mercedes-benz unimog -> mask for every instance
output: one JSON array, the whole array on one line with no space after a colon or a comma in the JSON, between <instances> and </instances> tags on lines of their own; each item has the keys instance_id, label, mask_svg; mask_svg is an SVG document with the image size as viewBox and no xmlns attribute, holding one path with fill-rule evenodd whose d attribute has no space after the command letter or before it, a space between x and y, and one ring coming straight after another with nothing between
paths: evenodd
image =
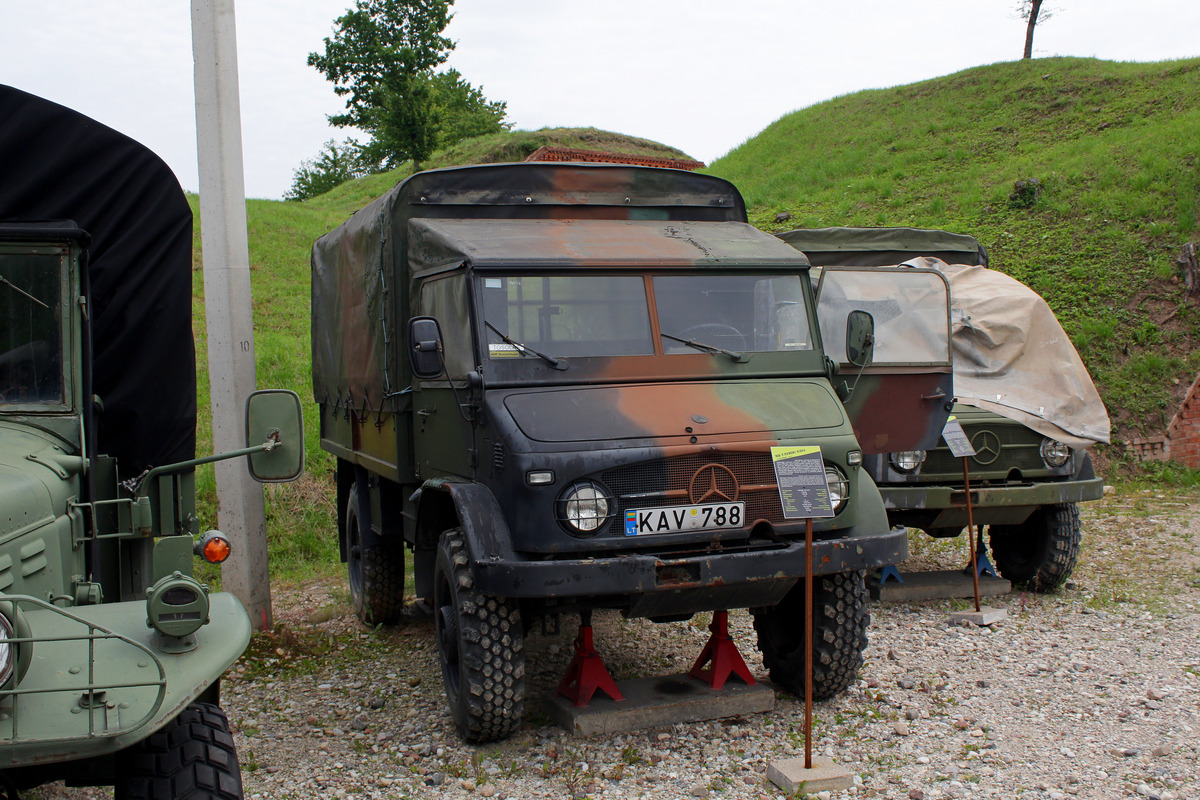
<instances>
[{"instance_id":1,"label":"mercedes-benz unimog","mask_svg":"<svg viewBox=\"0 0 1200 800\"><path fill-rule=\"evenodd\" d=\"M614 165L524 163L457 168L415 174L316 242L312 255L313 368L323 447L337 457L338 530L356 611L367 623L392 623L402 610L406 552L410 550L416 594L432 604L449 707L459 731L470 742L504 738L520 723L524 689L523 634L535 620L605 608L660 622L684 620L699 612L749 607L770 676L790 692L803 693L804 519L785 517L771 447L819 446L836 513L814 521L816 698L830 697L848 686L860 664L868 618L863 572L906 557L905 531L891 529L841 402L830 382L834 366L821 344L807 262L799 252L747 224L742 197L729 182L683 171ZM844 317L858 364L870 356L869 317L859 314Z\"/></svg>"},{"instance_id":2,"label":"mercedes-benz unimog","mask_svg":"<svg viewBox=\"0 0 1200 800\"><path fill-rule=\"evenodd\" d=\"M932 269L944 275L951 286L954 393L953 412L976 452L968 460L973 522L986 529L997 571L1013 583L1038 591L1053 591L1064 584L1074 568L1082 537L1077 503L1102 497L1103 488L1086 450L1097 442L1108 442L1109 420L1087 371L1044 299L1014 279L987 267L987 253L974 237L945 231L902 228L798 229L778 236L806 254L815 272L831 271L829 283L820 288L818 305L824 330L834 331L846 308L872 308L865 299L886 295L891 312L875 312L878 346L866 377L920 357L928 325L911 296L882 289L887 276L912 268ZM864 467L879 486L891 523L919 528L937 539L958 536L968 523L962 459L954 456L944 440L912 447L890 442L878 449L868 446L869 434L856 429L864 447Z\"/></svg>"},{"instance_id":3,"label":"mercedes-benz unimog","mask_svg":"<svg viewBox=\"0 0 1200 800\"><path fill-rule=\"evenodd\" d=\"M246 450L195 460L195 365L191 329L191 210L170 169L144 147L80 114L0 85L0 160L7 166L0 190L0 794L6 796L57 779L72 785L114 785L116 798L242 798L238 760L219 698L219 680L250 640L250 621L236 597L211 590L193 575L196 555L217 563L229 555L229 542L216 530L204 534L195 507L194 466L219 459L249 456L250 473L264 480L285 480L297 475L304 457L299 398L293 393L257 393L248 401Z\"/></svg>"}]
</instances>

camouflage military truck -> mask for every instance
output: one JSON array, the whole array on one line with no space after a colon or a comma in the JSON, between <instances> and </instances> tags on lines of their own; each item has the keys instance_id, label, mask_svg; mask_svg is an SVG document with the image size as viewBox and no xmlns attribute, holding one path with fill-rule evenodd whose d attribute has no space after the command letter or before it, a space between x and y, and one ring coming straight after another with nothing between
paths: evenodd
<instances>
[{"instance_id":1,"label":"camouflage military truck","mask_svg":"<svg viewBox=\"0 0 1200 800\"><path fill-rule=\"evenodd\" d=\"M235 596L210 590L192 575L195 556L222 561L230 545L216 530L201 534L195 504L193 466L207 461L249 455L251 472L268 481L294 477L304 456L298 398L294 393L259 393L247 405L247 450L195 460L195 368L191 329L191 211L170 170L143 146L74 112L8 87L0 87L0 161L6 165L0 192L0 786L5 797L44 782L63 780L70 785L114 785L116 798L241 798L238 758L219 702L218 680L250 640L250 621Z\"/></svg>"},{"instance_id":2,"label":"camouflage military truck","mask_svg":"<svg viewBox=\"0 0 1200 800\"><path fill-rule=\"evenodd\" d=\"M806 260L800 253L747 224L741 194L724 180L675 170L596 164L505 164L415 174L314 244L312 264L313 368L323 447L336 456L339 534L356 611L368 623L392 622L402 610L406 552L410 549L417 596L432 600L447 696L456 725L468 741L507 737L522 717L523 634L536 619L551 628L560 613L606 608L657 621L682 621L701 611L750 608L771 678L793 692L803 692L804 520L785 518L771 454L772 445L819 445L837 514L815 522L815 697L828 697L848 686L860 664L868 617L863 572L906 556L905 531L890 529L877 490L860 465L862 452L830 380L833 366L822 347ZM852 314L851 344L868 357L870 319Z\"/></svg>"},{"instance_id":3,"label":"camouflage military truck","mask_svg":"<svg viewBox=\"0 0 1200 800\"><path fill-rule=\"evenodd\" d=\"M1109 422L1101 401L1082 362L1043 299L1017 281L987 267L987 251L971 236L940 231L899 228L796 229L779 236L806 254L816 271L839 267L817 293L823 331L836 328L837 313L847 307L864 307L864 298L882 290L873 275L894 273L899 265L938 270L949 280L952 296L954 412L977 453L969 460L973 522L987 528L992 555L1001 576L1037 592L1058 589L1072 573L1082 538L1077 503L1101 497L1103 489L1086 448L1108 440ZM879 486L891 523L918 528L937 538L958 536L967 524L962 463L942 440L932 447L908 448L885 441L873 448L870 431L856 430L864 446L864 467ZM895 294L890 311L876 314L880 340L902 345L889 351L877 346L868 375L921 356L909 343L923 342L928 326L911 300ZM864 277L859 285L846 282L856 269Z\"/></svg>"}]
</instances>

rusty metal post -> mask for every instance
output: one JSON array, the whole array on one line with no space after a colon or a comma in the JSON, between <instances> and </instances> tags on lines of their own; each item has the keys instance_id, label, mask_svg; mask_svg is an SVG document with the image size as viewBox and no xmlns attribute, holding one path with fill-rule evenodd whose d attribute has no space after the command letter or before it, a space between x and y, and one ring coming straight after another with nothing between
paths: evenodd
<instances>
[{"instance_id":1,"label":"rusty metal post","mask_svg":"<svg viewBox=\"0 0 1200 800\"><path fill-rule=\"evenodd\" d=\"M813 564L813 523L811 517L806 519L805 582L805 651L804 655L805 665L805 770L812 770L813 681L813 591L814 587Z\"/></svg>"},{"instance_id":2,"label":"rusty metal post","mask_svg":"<svg viewBox=\"0 0 1200 800\"><path fill-rule=\"evenodd\" d=\"M981 607L978 573L979 574L971 495L969 480L969 470L968 457L964 456L962 460L966 506L968 521L967 531L970 544L970 569L972 574L974 595L975 611L980 613Z\"/></svg>"}]
</instances>

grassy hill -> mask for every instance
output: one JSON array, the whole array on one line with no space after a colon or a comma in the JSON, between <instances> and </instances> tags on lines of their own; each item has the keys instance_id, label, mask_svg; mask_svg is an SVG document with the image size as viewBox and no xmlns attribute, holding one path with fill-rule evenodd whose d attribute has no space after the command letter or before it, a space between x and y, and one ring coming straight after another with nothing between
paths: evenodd
<instances>
[{"instance_id":1,"label":"grassy hill","mask_svg":"<svg viewBox=\"0 0 1200 800\"><path fill-rule=\"evenodd\" d=\"M734 181L746 197L753 222L767 230L844 225L897 225L942 228L975 235L989 251L992 267L1009 273L1041 293L1052 306L1089 367L1114 421L1114 442L1138 434L1162 432L1200 366L1200 303L1187 299L1174 262L1183 244L1200 236L1200 59L1146 64L1055 58L990 65L915 84L848 95L789 114L709 167L709 172ZM1039 180L1041 194L1029 208L1009 200L1017 180ZM791 220L775 222L780 212L790 213Z\"/></svg>"}]
</instances>

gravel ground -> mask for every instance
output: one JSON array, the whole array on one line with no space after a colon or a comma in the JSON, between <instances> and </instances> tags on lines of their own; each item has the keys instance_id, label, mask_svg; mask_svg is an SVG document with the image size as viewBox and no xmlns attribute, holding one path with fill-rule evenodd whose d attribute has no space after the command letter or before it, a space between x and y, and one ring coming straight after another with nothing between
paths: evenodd
<instances>
[{"instance_id":1,"label":"gravel ground","mask_svg":"<svg viewBox=\"0 0 1200 800\"><path fill-rule=\"evenodd\" d=\"M950 626L948 613L968 607L964 601L874 605L866 664L850 691L815 706L814 753L831 757L855 774L855 788L820 798L1151 798L1200 799L1200 493L1114 496L1084 508L1085 544L1073 582L1054 597L1017 593L985 602L1008 611L1008 619L990 628ZM784 795L764 778L768 762L803 754L803 703L781 692L773 712L602 737L574 738L552 725L533 699L526 703L525 724L508 742L480 747L465 746L458 740L445 708L431 620L417 611L395 628L369 630L350 615L343 581L326 581L276 591L276 633L260 636L225 684L223 704L236 728L247 798L293 798L778 798ZM616 679L686 671L706 640L708 616L666 626L596 614L596 645ZM569 661L574 623L564 620L562 636L529 635L526 646L529 695L553 689ZM966 540L933 541L921 537L905 570L964 564ZM731 612L731 632L756 677L766 678L747 613ZM98 797L103 794L58 788L35 793L43 798Z\"/></svg>"}]
</instances>

